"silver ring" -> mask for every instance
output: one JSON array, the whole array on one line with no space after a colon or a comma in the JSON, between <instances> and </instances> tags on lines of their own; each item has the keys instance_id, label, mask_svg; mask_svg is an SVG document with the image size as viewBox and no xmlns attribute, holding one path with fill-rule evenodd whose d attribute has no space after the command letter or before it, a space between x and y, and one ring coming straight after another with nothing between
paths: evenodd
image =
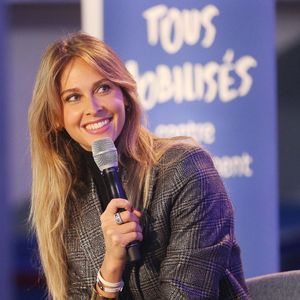
<instances>
[{"instance_id":1,"label":"silver ring","mask_svg":"<svg viewBox=\"0 0 300 300\"><path fill-rule=\"evenodd\" d=\"M119 212L115 213L114 216L115 222L119 225L120 225L124 223L121 217Z\"/></svg>"}]
</instances>

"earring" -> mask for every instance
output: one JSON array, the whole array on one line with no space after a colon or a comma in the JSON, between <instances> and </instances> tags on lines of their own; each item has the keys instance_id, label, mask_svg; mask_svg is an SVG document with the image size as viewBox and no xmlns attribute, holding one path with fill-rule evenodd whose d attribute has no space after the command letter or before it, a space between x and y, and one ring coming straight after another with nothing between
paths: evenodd
<instances>
[{"instance_id":1,"label":"earring","mask_svg":"<svg viewBox=\"0 0 300 300\"><path fill-rule=\"evenodd\" d=\"M55 122L54 125L54 129L58 131L59 131L63 128L62 127L59 122Z\"/></svg>"}]
</instances>

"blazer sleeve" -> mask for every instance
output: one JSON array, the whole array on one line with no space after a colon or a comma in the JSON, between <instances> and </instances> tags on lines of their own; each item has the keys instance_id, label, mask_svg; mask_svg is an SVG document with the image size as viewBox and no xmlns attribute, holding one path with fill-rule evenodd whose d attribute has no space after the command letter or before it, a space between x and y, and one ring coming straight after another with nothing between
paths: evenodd
<instances>
[{"instance_id":1,"label":"blazer sleeve","mask_svg":"<svg viewBox=\"0 0 300 300\"><path fill-rule=\"evenodd\" d=\"M162 261L160 273L161 299L248 299L241 266L239 249L234 238L233 227L233 209L222 182L209 155L204 150L196 148L192 151L188 151L176 165L175 173L173 169L171 182L174 189L169 219L171 232L165 259Z\"/></svg>"}]
</instances>

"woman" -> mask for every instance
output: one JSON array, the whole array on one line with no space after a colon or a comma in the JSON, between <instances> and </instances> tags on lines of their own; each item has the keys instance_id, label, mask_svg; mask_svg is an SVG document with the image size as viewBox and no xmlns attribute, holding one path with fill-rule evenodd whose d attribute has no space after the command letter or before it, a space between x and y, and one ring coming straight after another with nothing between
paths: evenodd
<instances>
[{"instance_id":1,"label":"woman","mask_svg":"<svg viewBox=\"0 0 300 300\"><path fill-rule=\"evenodd\" d=\"M208 154L188 138L160 139L151 134L141 123L142 115L134 80L114 52L102 42L85 34L77 33L53 44L45 51L37 77L29 113L33 176L31 218L37 237L41 259L50 296L54 299L146 299L248 299L241 265L239 248L234 238L232 207L221 181ZM102 177L93 160L90 147L95 140L108 137L113 140L117 148L121 177L128 199L109 199ZM142 259L134 263L127 261L126 246L134 240L140 241Z\"/></svg>"}]
</instances>

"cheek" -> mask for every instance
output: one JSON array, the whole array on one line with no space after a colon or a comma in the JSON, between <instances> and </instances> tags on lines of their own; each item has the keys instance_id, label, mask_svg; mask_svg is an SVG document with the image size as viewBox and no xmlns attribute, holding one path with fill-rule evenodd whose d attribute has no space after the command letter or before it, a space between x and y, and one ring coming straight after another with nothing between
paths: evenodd
<instances>
[{"instance_id":1,"label":"cheek","mask_svg":"<svg viewBox=\"0 0 300 300\"><path fill-rule=\"evenodd\" d=\"M121 101L120 102L117 109L118 113L119 125L119 127L123 128L125 121L125 108L124 103L125 102Z\"/></svg>"},{"instance_id":2,"label":"cheek","mask_svg":"<svg viewBox=\"0 0 300 300\"><path fill-rule=\"evenodd\" d=\"M123 127L125 120L125 103L121 91L117 91L106 103L107 103L107 109L117 114L118 125L119 129L121 127Z\"/></svg>"},{"instance_id":3,"label":"cheek","mask_svg":"<svg viewBox=\"0 0 300 300\"><path fill-rule=\"evenodd\" d=\"M79 119L80 113L77 111L73 109L69 109L65 107L63 110L63 123L66 128L73 125L77 124L77 123Z\"/></svg>"},{"instance_id":4,"label":"cheek","mask_svg":"<svg viewBox=\"0 0 300 300\"><path fill-rule=\"evenodd\" d=\"M122 130L124 126L126 117L125 111L124 107L120 113L119 120L119 126L120 130Z\"/></svg>"}]
</instances>

